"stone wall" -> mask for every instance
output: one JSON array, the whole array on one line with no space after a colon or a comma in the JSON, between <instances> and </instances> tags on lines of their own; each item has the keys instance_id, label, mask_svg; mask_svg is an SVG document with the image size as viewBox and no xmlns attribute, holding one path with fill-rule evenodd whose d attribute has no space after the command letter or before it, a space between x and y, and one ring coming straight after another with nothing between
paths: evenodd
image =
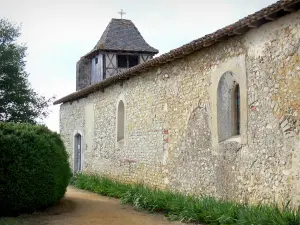
<instances>
[{"instance_id":1,"label":"stone wall","mask_svg":"<svg viewBox=\"0 0 300 225\"><path fill-rule=\"evenodd\" d=\"M300 13L297 12L264 25L245 34L220 43L159 67L135 77L108 87L103 92L99 91L79 100L61 105L61 135L71 156L70 160L73 164L73 135L79 130L83 133L84 149L84 171L102 174L128 182L141 182L154 187L167 188L188 193L211 195L246 202L280 202L292 199L294 204L299 204L300 198L299 164L300 160L299 133L300 109L300 49ZM227 72L233 72L237 77L241 93L241 136L219 142L218 130L217 89L220 77ZM116 138L116 127L117 105L121 99L125 104L125 132L124 145L118 145ZM86 126L86 121L94 127Z\"/></svg>"},{"instance_id":2,"label":"stone wall","mask_svg":"<svg viewBox=\"0 0 300 225\"><path fill-rule=\"evenodd\" d=\"M89 59L86 59L82 58L77 62L76 67L76 91L84 88L90 85L91 85L91 62L93 62Z\"/></svg>"}]
</instances>

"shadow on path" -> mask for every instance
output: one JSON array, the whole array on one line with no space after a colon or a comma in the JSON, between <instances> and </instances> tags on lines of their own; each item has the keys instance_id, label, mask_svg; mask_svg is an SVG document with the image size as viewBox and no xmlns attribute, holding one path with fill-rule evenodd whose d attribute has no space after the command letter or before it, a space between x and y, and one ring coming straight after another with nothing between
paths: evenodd
<instances>
[{"instance_id":1,"label":"shadow on path","mask_svg":"<svg viewBox=\"0 0 300 225\"><path fill-rule=\"evenodd\" d=\"M22 224L27 225L27 224L34 225L172 225L180 225L180 222L169 222L163 215L153 214L149 214L135 211L131 206L120 204L119 200L99 195L85 191L79 190L73 187L68 187L68 189L65 198L57 205L48 209L43 212L38 212L33 215L22 217Z\"/></svg>"}]
</instances>

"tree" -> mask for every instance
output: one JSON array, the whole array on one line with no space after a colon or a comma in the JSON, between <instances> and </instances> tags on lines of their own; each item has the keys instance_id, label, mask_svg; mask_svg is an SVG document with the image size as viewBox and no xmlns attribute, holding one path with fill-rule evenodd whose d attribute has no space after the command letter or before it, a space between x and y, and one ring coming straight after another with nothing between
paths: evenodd
<instances>
[{"instance_id":1,"label":"tree","mask_svg":"<svg viewBox=\"0 0 300 225\"><path fill-rule=\"evenodd\" d=\"M0 121L13 122L17 122L36 123L37 119L44 119L48 114L48 107L53 99L47 99L43 96L39 96L30 86L28 79L28 74L25 70L26 62L25 60L27 47L16 42L17 39L20 35L20 27L13 24L7 20L0 18Z\"/></svg>"}]
</instances>

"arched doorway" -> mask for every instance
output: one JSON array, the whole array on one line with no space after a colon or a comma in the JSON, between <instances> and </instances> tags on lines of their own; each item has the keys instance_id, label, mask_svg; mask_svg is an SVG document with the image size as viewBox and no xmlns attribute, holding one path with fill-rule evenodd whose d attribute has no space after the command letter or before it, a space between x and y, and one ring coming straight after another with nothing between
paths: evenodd
<instances>
[{"instance_id":1,"label":"arched doorway","mask_svg":"<svg viewBox=\"0 0 300 225\"><path fill-rule=\"evenodd\" d=\"M80 172L82 169L82 139L81 134L77 133L75 136L74 145L74 172Z\"/></svg>"}]
</instances>

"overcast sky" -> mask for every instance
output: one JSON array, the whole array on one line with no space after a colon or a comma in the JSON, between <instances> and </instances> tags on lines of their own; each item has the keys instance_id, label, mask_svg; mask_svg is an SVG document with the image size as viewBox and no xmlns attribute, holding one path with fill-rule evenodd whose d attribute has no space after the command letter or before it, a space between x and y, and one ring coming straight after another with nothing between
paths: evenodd
<instances>
[{"instance_id":1,"label":"overcast sky","mask_svg":"<svg viewBox=\"0 0 300 225\"><path fill-rule=\"evenodd\" d=\"M4 17L18 24L22 23L22 34L20 41L28 45L27 70L30 74L29 79L34 89L42 95L50 97L54 95L59 98L75 91L76 63L80 57L90 51L98 41L102 33L112 18L120 18L119 12L121 8L127 13L124 18L132 20L148 43L159 50L161 54L171 50L236 21L243 17L277 1L274 0L157 0L80 0L0 0L0 17ZM50 115L44 122L52 130L59 131L59 106L52 106Z\"/></svg>"}]
</instances>

